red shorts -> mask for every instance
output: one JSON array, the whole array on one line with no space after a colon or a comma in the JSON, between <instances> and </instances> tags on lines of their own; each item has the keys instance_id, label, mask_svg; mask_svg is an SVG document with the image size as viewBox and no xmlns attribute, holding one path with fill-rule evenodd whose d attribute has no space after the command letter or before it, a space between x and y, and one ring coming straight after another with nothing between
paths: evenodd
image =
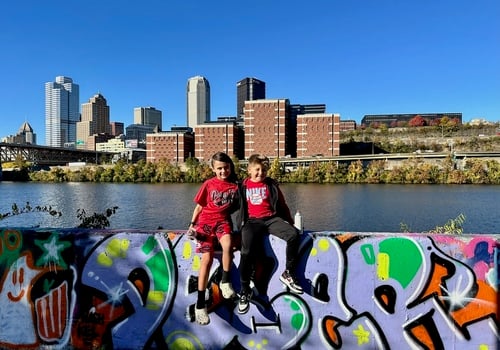
<instances>
[{"instance_id":1,"label":"red shorts","mask_svg":"<svg viewBox=\"0 0 500 350\"><path fill-rule=\"evenodd\" d=\"M230 234L232 230L231 225L228 221L211 222L207 221L208 222L199 222L195 228L197 233L196 238L196 252L199 253L213 252L218 243L222 236Z\"/></svg>"}]
</instances>

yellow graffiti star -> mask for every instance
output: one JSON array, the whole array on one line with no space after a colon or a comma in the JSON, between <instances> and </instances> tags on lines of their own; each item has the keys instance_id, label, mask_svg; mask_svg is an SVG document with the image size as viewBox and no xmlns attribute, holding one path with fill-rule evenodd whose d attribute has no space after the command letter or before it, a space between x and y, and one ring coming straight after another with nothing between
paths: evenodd
<instances>
[{"instance_id":1,"label":"yellow graffiti star","mask_svg":"<svg viewBox=\"0 0 500 350\"><path fill-rule=\"evenodd\" d=\"M354 337L355 336L356 336L358 340L358 345L361 345L369 342L369 339L370 333L364 329L363 325L360 324L357 329L353 330Z\"/></svg>"}]
</instances>

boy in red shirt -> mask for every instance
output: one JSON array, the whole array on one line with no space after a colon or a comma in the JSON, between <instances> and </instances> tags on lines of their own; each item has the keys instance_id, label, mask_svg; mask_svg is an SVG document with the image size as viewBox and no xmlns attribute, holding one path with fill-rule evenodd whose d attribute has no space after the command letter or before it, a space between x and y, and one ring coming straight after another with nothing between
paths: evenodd
<instances>
[{"instance_id":1,"label":"boy in red shirt","mask_svg":"<svg viewBox=\"0 0 500 350\"><path fill-rule=\"evenodd\" d=\"M237 177L232 159L226 154L222 152L218 152L211 157L211 168L216 176L205 181L194 198L195 206L188 232L192 237L197 239L196 249L197 253L202 253L198 279L198 293L195 311L195 320L201 325L207 325L210 321L206 307L205 292L207 287L210 269L214 258L214 246L218 240L222 248L222 266L223 270L222 277L219 287L223 297L227 299L232 298L236 294L229 279L229 273L232 262L232 247L231 236L232 228L230 216L238 192Z\"/></svg>"},{"instance_id":2,"label":"boy in red shirt","mask_svg":"<svg viewBox=\"0 0 500 350\"><path fill-rule=\"evenodd\" d=\"M240 217L239 222L243 224L241 231L241 246L240 271L241 289L238 307L238 312L242 314L248 312L251 297L250 280L255 263L255 251L258 251L258 245L262 243L264 235L268 233L286 241L286 269L280 277L280 281L286 285L292 292L299 294L304 292L294 276L297 263L297 258L300 242L299 232L293 225L294 221L277 182L266 175L269 168L269 158L254 153L248 160L248 171L249 177L243 181L240 192L241 199Z\"/></svg>"}]
</instances>

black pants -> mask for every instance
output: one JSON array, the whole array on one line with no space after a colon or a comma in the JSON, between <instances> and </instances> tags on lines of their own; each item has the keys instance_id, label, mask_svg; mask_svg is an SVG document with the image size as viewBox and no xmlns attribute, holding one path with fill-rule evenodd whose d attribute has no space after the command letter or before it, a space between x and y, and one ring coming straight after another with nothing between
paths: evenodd
<instances>
[{"instance_id":1,"label":"black pants","mask_svg":"<svg viewBox=\"0 0 500 350\"><path fill-rule=\"evenodd\" d=\"M250 219L243 225L241 235L240 268L240 276L241 286L243 291L248 291L252 271L255 265L255 260L257 255L263 253L263 239L266 234L270 234L282 239L286 242L286 269L294 274L296 269L298 252L300 244L300 238L299 231L292 225L279 217L273 217L266 219Z\"/></svg>"}]
</instances>

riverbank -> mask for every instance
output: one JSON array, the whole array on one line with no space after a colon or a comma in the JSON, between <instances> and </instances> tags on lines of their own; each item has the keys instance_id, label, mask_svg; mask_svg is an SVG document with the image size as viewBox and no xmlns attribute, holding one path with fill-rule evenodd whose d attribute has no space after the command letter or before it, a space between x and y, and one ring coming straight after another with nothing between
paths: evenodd
<instances>
[{"instance_id":1,"label":"riverbank","mask_svg":"<svg viewBox=\"0 0 500 350\"><path fill-rule=\"evenodd\" d=\"M475 159L471 158L458 161L451 155L439 163L431 163L419 158L410 158L396 166L389 168L386 160L375 160L366 164L359 160L348 163L341 163L332 161L312 163L308 166L299 166L293 171L285 171L281 165L278 159L274 159L268 175L283 183L323 183L344 184L348 183L387 184L487 184L496 185L500 184L500 162L492 160ZM150 163L143 161L133 164L122 161L110 166L85 166L73 171L71 168L54 167L47 171L43 170L29 173L29 180L40 182L94 182L133 183L200 183L212 176L212 172L208 164L198 162L195 158L187 161L183 170L180 166L166 162ZM246 178L246 168L235 159L235 168L240 178Z\"/></svg>"}]
</instances>

